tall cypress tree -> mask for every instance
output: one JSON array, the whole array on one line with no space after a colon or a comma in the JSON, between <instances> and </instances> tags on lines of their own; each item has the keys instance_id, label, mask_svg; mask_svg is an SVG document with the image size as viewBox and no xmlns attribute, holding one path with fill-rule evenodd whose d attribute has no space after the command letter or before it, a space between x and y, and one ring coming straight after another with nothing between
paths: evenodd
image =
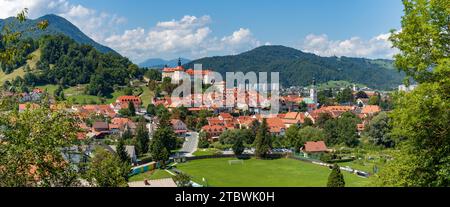
<instances>
[{"instance_id":1,"label":"tall cypress tree","mask_svg":"<svg viewBox=\"0 0 450 207\"><path fill-rule=\"evenodd\" d=\"M145 122L140 121L137 128L136 137L137 144L136 145L138 153L139 154L141 155L147 153L149 149L149 136L148 131L145 125Z\"/></svg>"},{"instance_id":2,"label":"tall cypress tree","mask_svg":"<svg viewBox=\"0 0 450 207\"><path fill-rule=\"evenodd\" d=\"M134 103L130 101L128 104L128 108L130 115L130 116L134 116L136 115L136 111Z\"/></svg>"},{"instance_id":3,"label":"tall cypress tree","mask_svg":"<svg viewBox=\"0 0 450 207\"><path fill-rule=\"evenodd\" d=\"M340 170L339 166L336 164L334 164L332 170L332 171L329 176L328 179L327 187L345 187L345 183L343 175Z\"/></svg>"},{"instance_id":4,"label":"tall cypress tree","mask_svg":"<svg viewBox=\"0 0 450 207\"><path fill-rule=\"evenodd\" d=\"M258 130L255 141L255 148L256 146L255 154L257 158L266 158L269 152L271 145L271 138L269 134L269 130L268 128L266 119L263 119L263 121L261 125Z\"/></svg>"}]
</instances>

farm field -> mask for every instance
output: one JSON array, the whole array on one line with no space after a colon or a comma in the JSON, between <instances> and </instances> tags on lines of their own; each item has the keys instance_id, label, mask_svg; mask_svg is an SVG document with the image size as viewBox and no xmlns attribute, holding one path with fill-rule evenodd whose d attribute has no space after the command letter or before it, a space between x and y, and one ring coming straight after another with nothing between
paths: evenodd
<instances>
[{"instance_id":1,"label":"farm field","mask_svg":"<svg viewBox=\"0 0 450 207\"><path fill-rule=\"evenodd\" d=\"M243 164L234 164L230 165L228 161L234 158L220 158L218 159L207 159L195 160L184 163L177 164L178 169L192 176L193 181L203 185L219 187L325 187L327 182L328 177L331 171L328 168L310 163L289 159L262 160L254 159L244 160ZM370 186L371 182L371 178L363 178L343 171L345 181L347 187L361 187ZM201 180L206 179L206 183Z\"/></svg>"}]
</instances>

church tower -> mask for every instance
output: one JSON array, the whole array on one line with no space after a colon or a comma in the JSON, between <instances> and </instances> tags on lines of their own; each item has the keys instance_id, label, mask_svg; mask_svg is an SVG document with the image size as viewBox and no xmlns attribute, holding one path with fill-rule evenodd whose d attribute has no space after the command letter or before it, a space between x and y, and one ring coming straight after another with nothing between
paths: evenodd
<instances>
[{"instance_id":1,"label":"church tower","mask_svg":"<svg viewBox=\"0 0 450 207\"><path fill-rule=\"evenodd\" d=\"M312 87L310 90L310 96L311 100L315 103L313 104L317 104L317 95L316 86L316 82L315 78L313 78Z\"/></svg>"},{"instance_id":2,"label":"church tower","mask_svg":"<svg viewBox=\"0 0 450 207\"><path fill-rule=\"evenodd\" d=\"M179 58L178 61L178 67L181 67L181 58Z\"/></svg>"}]
</instances>

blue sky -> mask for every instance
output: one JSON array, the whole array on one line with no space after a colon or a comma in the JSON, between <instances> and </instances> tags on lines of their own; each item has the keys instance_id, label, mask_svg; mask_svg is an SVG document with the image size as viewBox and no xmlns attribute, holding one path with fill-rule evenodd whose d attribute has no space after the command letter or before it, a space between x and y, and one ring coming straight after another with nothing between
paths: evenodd
<instances>
[{"instance_id":1,"label":"blue sky","mask_svg":"<svg viewBox=\"0 0 450 207\"><path fill-rule=\"evenodd\" d=\"M121 15L129 20L126 26L130 28L155 25L159 21L165 21L181 18L185 15L199 16L210 15L214 23L212 28L217 35L222 36L241 27L250 28L254 34L264 40L282 44L296 41L310 33L327 34L332 38L341 39L357 36L365 38L370 38L378 34L387 32L392 28L399 28L403 8L400 0L277 0L188 0L151 1L133 0L78 0L74 2L89 6L100 11L105 11Z\"/></svg>"},{"instance_id":2,"label":"blue sky","mask_svg":"<svg viewBox=\"0 0 450 207\"><path fill-rule=\"evenodd\" d=\"M136 62L152 57L173 58L180 56L192 58L214 55L236 54L266 44L281 44L325 56L334 55L356 56L374 58L390 58L395 51L391 49L386 35L390 29L399 29L403 8L400 0L245 0L167 0L163 1L119 0L31 0L23 5L30 8L30 15L35 17L48 13L55 13L67 18L95 40L112 48ZM16 5L8 5L8 0L0 0L0 7L11 9L2 12L6 14L13 13Z\"/></svg>"}]
</instances>

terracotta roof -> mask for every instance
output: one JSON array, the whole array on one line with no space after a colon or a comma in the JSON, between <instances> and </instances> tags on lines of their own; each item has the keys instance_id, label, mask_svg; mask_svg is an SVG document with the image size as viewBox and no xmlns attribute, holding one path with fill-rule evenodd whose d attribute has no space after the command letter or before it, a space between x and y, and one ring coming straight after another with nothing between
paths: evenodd
<instances>
[{"instance_id":1,"label":"terracotta roof","mask_svg":"<svg viewBox=\"0 0 450 207\"><path fill-rule=\"evenodd\" d=\"M314 142L306 142L304 146L304 151L307 152L324 152L328 150L326 146L324 141L316 141Z\"/></svg>"},{"instance_id":2,"label":"terracotta roof","mask_svg":"<svg viewBox=\"0 0 450 207\"><path fill-rule=\"evenodd\" d=\"M372 114L376 113L381 112L381 108L377 105L367 105L363 107L361 113L364 114Z\"/></svg>"},{"instance_id":3,"label":"terracotta roof","mask_svg":"<svg viewBox=\"0 0 450 207\"><path fill-rule=\"evenodd\" d=\"M106 122L94 122L92 126L92 128L97 129L109 129L109 124Z\"/></svg>"},{"instance_id":4,"label":"terracotta roof","mask_svg":"<svg viewBox=\"0 0 450 207\"><path fill-rule=\"evenodd\" d=\"M184 71L184 67L182 66L178 66L173 68L165 67L162 71L167 73L168 72L183 71Z\"/></svg>"},{"instance_id":5,"label":"terracotta roof","mask_svg":"<svg viewBox=\"0 0 450 207\"><path fill-rule=\"evenodd\" d=\"M219 119L218 117L209 117L211 118L207 118L208 124L209 125L224 125L224 121Z\"/></svg>"},{"instance_id":6,"label":"terracotta roof","mask_svg":"<svg viewBox=\"0 0 450 207\"><path fill-rule=\"evenodd\" d=\"M225 127L224 126L216 125L211 125L213 126L205 125L207 126L203 126L202 129L203 130L207 132L221 132L225 130Z\"/></svg>"},{"instance_id":7,"label":"terracotta roof","mask_svg":"<svg viewBox=\"0 0 450 207\"><path fill-rule=\"evenodd\" d=\"M290 95L282 97L282 101L283 99L286 103L287 102L299 103L303 101L303 98L297 95Z\"/></svg>"},{"instance_id":8,"label":"terracotta roof","mask_svg":"<svg viewBox=\"0 0 450 207\"><path fill-rule=\"evenodd\" d=\"M29 107L29 111L30 110L36 109L40 107L38 104L32 103L31 104L29 103L27 104L19 104L19 111L23 111L27 109L27 107Z\"/></svg>"},{"instance_id":9,"label":"terracotta roof","mask_svg":"<svg viewBox=\"0 0 450 207\"><path fill-rule=\"evenodd\" d=\"M213 71L207 70L197 70L189 69L185 71L187 74L192 76L195 75L202 75L202 76L210 74Z\"/></svg>"},{"instance_id":10,"label":"terracotta roof","mask_svg":"<svg viewBox=\"0 0 450 207\"><path fill-rule=\"evenodd\" d=\"M219 116L220 117L224 119L232 119L233 117L231 114L227 113L220 113Z\"/></svg>"},{"instance_id":11,"label":"terracotta roof","mask_svg":"<svg viewBox=\"0 0 450 207\"><path fill-rule=\"evenodd\" d=\"M329 111L350 111L355 109L355 107L353 106L325 106L321 108L322 110Z\"/></svg>"},{"instance_id":12,"label":"terracotta roof","mask_svg":"<svg viewBox=\"0 0 450 207\"><path fill-rule=\"evenodd\" d=\"M296 119L299 113L297 112L288 112L290 113L286 113L286 116L285 114L284 119Z\"/></svg>"},{"instance_id":13,"label":"terracotta roof","mask_svg":"<svg viewBox=\"0 0 450 207\"><path fill-rule=\"evenodd\" d=\"M136 96L121 96L117 98L117 102L130 102L130 101L136 104L137 103L141 103L141 101L140 97Z\"/></svg>"},{"instance_id":14,"label":"terracotta roof","mask_svg":"<svg viewBox=\"0 0 450 207\"><path fill-rule=\"evenodd\" d=\"M112 124L122 125L130 121L131 121L131 120L127 118L123 118L117 117L118 118L113 118L111 121Z\"/></svg>"}]
</instances>

